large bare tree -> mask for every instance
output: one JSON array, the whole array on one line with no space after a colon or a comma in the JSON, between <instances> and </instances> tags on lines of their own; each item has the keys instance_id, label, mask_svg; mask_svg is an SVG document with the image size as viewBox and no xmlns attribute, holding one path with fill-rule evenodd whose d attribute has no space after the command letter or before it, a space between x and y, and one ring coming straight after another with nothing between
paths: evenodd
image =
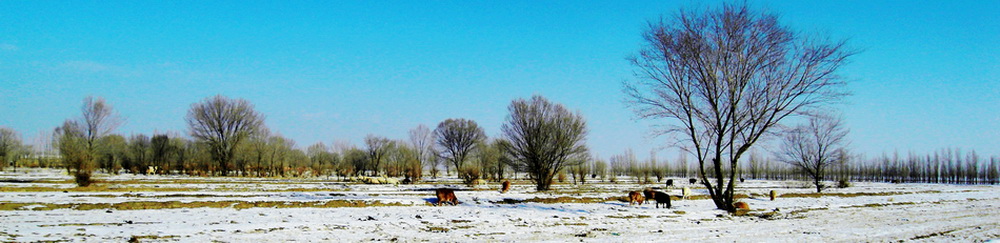
<instances>
[{"instance_id":1,"label":"large bare tree","mask_svg":"<svg viewBox=\"0 0 1000 243\"><path fill-rule=\"evenodd\" d=\"M251 103L243 99L232 99L219 95L206 99L199 103L192 104L186 118L191 135L195 138L208 144L210 148L210 153L213 159L218 165L218 172L227 176L238 145L251 135L264 126L264 116L256 111Z\"/></svg>"},{"instance_id":2,"label":"large bare tree","mask_svg":"<svg viewBox=\"0 0 1000 243\"><path fill-rule=\"evenodd\" d=\"M786 131L782 138L783 147L775 155L781 161L791 165L809 175L812 179L818 194L823 188L822 182L828 169L842 161L846 155L845 148L846 143L845 138L848 133L847 129L843 127L842 120L839 116L827 115L823 114L810 117L807 124L797 126L793 129Z\"/></svg>"},{"instance_id":3,"label":"large bare tree","mask_svg":"<svg viewBox=\"0 0 1000 243\"><path fill-rule=\"evenodd\" d=\"M744 5L726 4L722 7L703 11L682 11L674 17L650 23L643 35L645 43L637 55L629 59L636 68L636 79L623 82L628 103L640 119L661 119L667 121L656 128L655 135L670 135L679 147L696 156L701 180L718 208L733 211L733 191L738 161L751 147L786 118L811 112L815 108L841 99L847 93L841 90L845 85L843 79L835 73L853 53L844 49L845 41L830 41L825 38L810 38L779 23L777 15L755 11Z\"/></svg>"},{"instance_id":4,"label":"large bare tree","mask_svg":"<svg viewBox=\"0 0 1000 243\"><path fill-rule=\"evenodd\" d=\"M554 175L566 167L580 164L586 161L588 154L585 140L588 133L585 120L581 114L571 112L562 105L552 103L540 95L535 95L530 100L516 99L508 106L509 116L501 128L504 137L507 141L505 151L517 167L526 169L530 177L536 184L536 190L541 191L549 190Z\"/></svg>"},{"instance_id":5,"label":"large bare tree","mask_svg":"<svg viewBox=\"0 0 1000 243\"><path fill-rule=\"evenodd\" d=\"M452 164L457 171L461 171L465 163L472 152L480 143L486 139L485 132L478 125L475 121L463 119L447 119L439 124L434 131L435 142L438 147L437 152L438 156Z\"/></svg>"}]
</instances>

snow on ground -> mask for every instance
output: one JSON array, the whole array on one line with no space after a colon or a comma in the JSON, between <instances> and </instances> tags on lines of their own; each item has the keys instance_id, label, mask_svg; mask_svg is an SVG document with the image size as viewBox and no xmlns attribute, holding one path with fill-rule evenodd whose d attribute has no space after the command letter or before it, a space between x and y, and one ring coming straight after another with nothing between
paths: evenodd
<instances>
[{"instance_id":1,"label":"snow on ground","mask_svg":"<svg viewBox=\"0 0 1000 243\"><path fill-rule=\"evenodd\" d=\"M737 193L753 196L742 200L751 204L750 216L733 216L717 210L709 199L674 200L672 209L656 208L653 204L633 205L617 200L628 191L663 185L638 185L634 181L589 183L584 185L560 184L552 192L538 193L524 181L517 181L511 193L501 194L494 185L471 188L460 185L454 178L413 185L370 185L341 182L335 178L299 179L215 178L172 176L119 175L98 177L109 189L105 191L73 190L70 177L60 170L0 171L0 204L24 206L0 211L0 241L124 241L136 235L141 241L228 242L266 241L271 242L299 241L306 242L414 241L453 242L475 241L620 242L641 240L698 242L705 241L759 242L764 241L878 242L903 240L922 241L980 241L1000 238L1000 192L996 186L962 185L861 183L849 188L828 190L823 197L790 196L771 201L764 196L770 189L788 195L814 193L801 182L750 180L741 184ZM156 202L294 202L321 203L338 200L389 204L397 202L399 206L331 207L187 207L167 209L120 210L109 207L89 210L45 208L54 205L68 205ZM433 188L455 187L460 205L434 207ZM589 203L529 202L535 198L568 198L593 200ZM661 189L679 197L680 187ZM694 187L695 195L708 193L702 188ZM684 182L678 186L693 186Z\"/></svg>"}]
</instances>

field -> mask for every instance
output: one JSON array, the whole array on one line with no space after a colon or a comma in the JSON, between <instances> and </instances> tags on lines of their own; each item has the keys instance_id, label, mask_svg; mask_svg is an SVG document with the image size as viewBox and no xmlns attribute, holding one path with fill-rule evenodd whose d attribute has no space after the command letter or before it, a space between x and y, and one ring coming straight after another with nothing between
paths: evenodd
<instances>
[{"instance_id":1,"label":"field","mask_svg":"<svg viewBox=\"0 0 1000 243\"><path fill-rule=\"evenodd\" d=\"M643 240L699 242L705 241L728 242L791 241L797 242L982 241L1000 238L1000 189L996 186L970 185L859 183L847 188L833 188L818 195L803 182L750 180L740 184L737 192L752 209L739 217L715 209L704 188L683 182L676 187L664 188L663 184L640 185L630 180L618 183L592 182L583 185L557 184L554 191L539 193L526 181L516 180L511 192L500 194L496 183L485 186L465 187L455 178L427 180L415 185L369 185L329 178L300 179L212 178L177 176L98 175L99 184L88 188L76 188L62 170L32 170L13 172L0 172L0 241L64 241L123 242L134 238L142 242L246 242L250 241L355 242L367 241L438 242L471 241L630 242ZM674 199L672 209L656 208L653 204L631 205L623 199L627 191L655 187L676 196L680 196L680 186L692 186L694 195L686 200ZM433 188L455 187L460 205L434 207ZM771 202L765 194L776 189L781 196Z\"/></svg>"}]
</instances>

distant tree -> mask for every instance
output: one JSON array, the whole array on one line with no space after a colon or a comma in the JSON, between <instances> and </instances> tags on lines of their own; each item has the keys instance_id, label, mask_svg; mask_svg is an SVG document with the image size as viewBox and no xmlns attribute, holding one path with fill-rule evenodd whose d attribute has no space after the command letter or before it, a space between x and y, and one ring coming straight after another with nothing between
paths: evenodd
<instances>
[{"instance_id":1,"label":"distant tree","mask_svg":"<svg viewBox=\"0 0 1000 243\"><path fill-rule=\"evenodd\" d=\"M682 153L679 153L678 156L677 163L679 167L678 170L678 174L683 178L689 178L690 176L690 167L689 167L686 154Z\"/></svg>"},{"instance_id":2,"label":"distant tree","mask_svg":"<svg viewBox=\"0 0 1000 243\"><path fill-rule=\"evenodd\" d=\"M631 176L639 182L640 179L638 173L637 169L635 167L636 163L636 159L634 154L631 148L625 150L622 154L612 155L609 160L611 165L612 180L616 181L618 176L622 176L626 175Z\"/></svg>"},{"instance_id":3,"label":"distant tree","mask_svg":"<svg viewBox=\"0 0 1000 243\"><path fill-rule=\"evenodd\" d=\"M368 168L372 175L378 175L379 170L382 168L382 162L384 161L394 145L395 145L394 141L388 139L383 137L370 134L365 137L366 152L368 156Z\"/></svg>"},{"instance_id":4,"label":"distant tree","mask_svg":"<svg viewBox=\"0 0 1000 243\"><path fill-rule=\"evenodd\" d=\"M993 157L991 157L988 170L987 171L987 176L989 184L996 184L1000 178L1000 163L1000 159Z\"/></svg>"},{"instance_id":5,"label":"distant tree","mask_svg":"<svg viewBox=\"0 0 1000 243\"><path fill-rule=\"evenodd\" d=\"M493 163L491 163L491 168L487 170L492 174L492 178L497 181L501 181L505 179L505 174L511 169L513 161L509 154L504 151L509 145L509 141L502 138L496 138L491 140L489 144L490 150L494 152L497 160Z\"/></svg>"},{"instance_id":6,"label":"distant tree","mask_svg":"<svg viewBox=\"0 0 1000 243\"><path fill-rule=\"evenodd\" d=\"M476 147L478 148L473 153L472 160L479 170L480 178L488 180L495 176L495 172L496 166L499 162L499 155L500 151L491 146L492 142L493 141L483 140Z\"/></svg>"},{"instance_id":7,"label":"distant tree","mask_svg":"<svg viewBox=\"0 0 1000 243\"><path fill-rule=\"evenodd\" d=\"M336 160L336 154L330 152L328 147L322 142L319 142L308 147L306 153L310 159L310 164L312 168L318 176L326 175L326 171L332 168Z\"/></svg>"},{"instance_id":8,"label":"distant tree","mask_svg":"<svg viewBox=\"0 0 1000 243\"><path fill-rule=\"evenodd\" d=\"M97 162L101 139L110 134L118 127L125 122L103 98L86 97L81 108L82 117L77 120L67 120L62 127L56 129L57 138L59 142L60 153L68 166L68 170L73 171L79 186L89 186L91 182L91 175L94 169L98 167Z\"/></svg>"},{"instance_id":9,"label":"distant tree","mask_svg":"<svg viewBox=\"0 0 1000 243\"><path fill-rule=\"evenodd\" d=\"M785 133L782 140L783 145L781 151L775 156L783 162L793 166L804 172L812 179L818 193L822 191L823 187L821 183L824 179L829 168L843 160L842 156L846 155L843 151L846 144L845 137L849 131L843 127L840 116L822 116L818 115L809 118L808 125L800 125Z\"/></svg>"},{"instance_id":10,"label":"distant tree","mask_svg":"<svg viewBox=\"0 0 1000 243\"><path fill-rule=\"evenodd\" d=\"M419 181L423 172L423 165L418 158L419 154L412 146L403 141L396 141L392 151L390 153L394 166L394 173L389 176L403 176L411 182Z\"/></svg>"},{"instance_id":11,"label":"distant tree","mask_svg":"<svg viewBox=\"0 0 1000 243\"><path fill-rule=\"evenodd\" d=\"M86 147L86 143L83 135L82 128L75 120L65 120L62 125L54 129L53 134L53 143L58 150L68 174L78 175L77 170L82 169L87 170L90 165L87 164L91 159ZM80 177L80 181L77 181L79 186L85 186L90 184L89 173L79 173Z\"/></svg>"},{"instance_id":12,"label":"distant tree","mask_svg":"<svg viewBox=\"0 0 1000 243\"><path fill-rule=\"evenodd\" d=\"M526 168L530 178L535 182L537 191L544 191L549 190L554 176L566 167L581 164L587 160L588 152L585 142L587 132L586 123L582 115L571 112L562 105L552 103L540 95L535 95L530 100L518 99L514 100L508 108L509 116L501 128L504 138L509 142L506 151L513 161Z\"/></svg>"},{"instance_id":13,"label":"distant tree","mask_svg":"<svg viewBox=\"0 0 1000 243\"><path fill-rule=\"evenodd\" d=\"M779 23L777 15L755 11L744 5L726 3L723 7L702 12L684 11L672 18L650 23L643 35L646 41L638 55L629 59L636 68L636 80L623 82L627 101L639 118L668 120L655 134L676 136L679 147L696 156L701 179L717 208L735 212L733 191L740 158L758 141L782 121L789 117L809 113L822 104L838 101L847 93L840 91L846 83L835 73L852 53L845 50L843 41L831 42L824 38L810 38Z\"/></svg>"},{"instance_id":14,"label":"distant tree","mask_svg":"<svg viewBox=\"0 0 1000 243\"><path fill-rule=\"evenodd\" d=\"M415 153L416 158L423 167L425 165L430 171L432 177L437 177L440 163L441 160L434 158L434 152L433 148L434 144L434 139L432 135L432 131L425 125L421 124L409 131L409 141ZM413 180L420 178L410 178Z\"/></svg>"},{"instance_id":15,"label":"distant tree","mask_svg":"<svg viewBox=\"0 0 1000 243\"><path fill-rule=\"evenodd\" d=\"M392 146L389 147L382 163L382 170L385 176L392 177L398 177L403 176L403 170L408 160L412 159L412 149L404 142L391 140Z\"/></svg>"},{"instance_id":16,"label":"distant tree","mask_svg":"<svg viewBox=\"0 0 1000 243\"><path fill-rule=\"evenodd\" d=\"M170 145L170 137L166 134L154 134L150 141L150 146L151 158L152 166L158 167L158 172L165 172L169 170L169 163L170 157L174 154L173 152L174 148Z\"/></svg>"},{"instance_id":17,"label":"distant tree","mask_svg":"<svg viewBox=\"0 0 1000 243\"><path fill-rule=\"evenodd\" d=\"M128 143L128 167L130 171L135 174L143 174L147 172L147 167L151 165L151 140L147 135L141 134L135 134L130 137Z\"/></svg>"},{"instance_id":18,"label":"distant tree","mask_svg":"<svg viewBox=\"0 0 1000 243\"><path fill-rule=\"evenodd\" d=\"M0 127L0 170L3 170L7 165L15 160L15 153L22 145L22 141L20 135L14 130L10 128L6 127Z\"/></svg>"},{"instance_id":19,"label":"distant tree","mask_svg":"<svg viewBox=\"0 0 1000 243\"><path fill-rule=\"evenodd\" d=\"M180 173L185 173L185 164L189 160L193 158L192 151L191 147L194 146L190 141L180 136L172 136L169 142L172 149L173 147L173 156L169 156L173 158L170 162L171 163L169 167L170 171L164 171L171 174L175 172Z\"/></svg>"},{"instance_id":20,"label":"distant tree","mask_svg":"<svg viewBox=\"0 0 1000 243\"><path fill-rule=\"evenodd\" d=\"M100 168L104 169L108 174L118 174L123 167L122 163L127 160L128 152L128 144L126 140L122 135L113 134L103 138L100 143L103 144L103 148L100 152L98 159Z\"/></svg>"},{"instance_id":21,"label":"distant tree","mask_svg":"<svg viewBox=\"0 0 1000 243\"><path fill-rule=\"evenodd\" d=\"M268 138L270 137L270 131L266 128L262 128L250 136L246 142L240 145L244 147L242 155L247 157L248 162L255 173L254 174L259 177L269 176L273 174L267 165L270 164L268 153L270 149L268 142Z\"/></svg>"},{"instance_id":22,"label":"distant tree","mask_svg":"<svg viewBox=\"0 0 1000 243\"><path fill-rule=\"evenodd\" d=\"M471 154L481 142L486 139L485 133L478 125L475 121L463 119L448 119L440 123L434 131L435 142L438 147L438 156L450 163L456 171L462 171L466 161Z\"/></svg>"},{"instance_id":23,"label":"distant tree","mask_svg":"<svg viewBox=\"0 0 1000 243\"><path fill-rule=\"evenodd\" d=\"M747 162L748 166L747 170L746 170L749 174L751 178L756 179L760 176L762 168L761 161L762 160L759 154L755 152L751 152L750 156Z\"/></svg>"},{"instance_id":24,"label":"distant tree","mask_svg":"<svg viewBox=\"0 0 1000 243\"><path fill-rule=\"evenodd\" d=\"M282 136L279 134L271 135L267 140L267 151L269 164L273 175L284 177L288 175L290 162L293 161L295 142Z\"/></svg>"},{"instance_id":25,"label":"distant tree","mask_svg":"<svg viewBox=\"0 0 1000 243\"><path fill-rule=\"evenodd\" d=\"M343 151L344 157L342 171L344 175L360 175L366 169L368 162L368 157L367 153L363 150L356 148L352 147L347 149Z\"/></svg>"},{"instance_id":26,"label":"distant tree","mask_svg":"<svg viewBox=\"0 0 1000 243\"><path fill-rule=\"evenodd\" d=\"M253 105L244 99L231 99L220 94L206 99L199 103L192 104L186 118L192 137L204 142L210 147L210 153L217 164L221 175L228 175L237 147L248 137L264 126L264 116L255 111Z\"/></svg>"},{"instance_id":27,"label":"distant tree","mask_svg":"<svg viewBox=\"0 0 1000 243\"><path fill-rule=\"evenodd\" d=\"M606 178L607 174L607 164L608 163L601 159L599 159L596 155L592 166L593 174L591 175L592 179L594 177L600 178L602 181Z\"/></svg>"},{"instance_id":28,"label":"distant tree","mask_svg":"<svg viewBox=\"0 0 1000 243\"><path fill-rule=\"evenodd\" d=\"M650 153L650 157L648 162L649 174L656 178L656 182L661 182L664 177L667 170L664 165L662 167L656 157L656 151L652 150Z\"/></svg>"},{"instance_id":29,"label":"distant tree","mask_svg":"<svg viewBox=\"0 0 1000 243\"><path fill-rule=\"evenodd\" d=\"M628 166L630 160L628 155L631 154L631 149L626 151L626 154L620 155L614 155L609 158L610 170L609 178L611 182L617 182L617 178L626 174Z\"/></svg>"},{"instance_id":30,"label":"distant tree","mask_svg":"<svg viewBox=\"0 0 1000 243\"><path fill-rule=\"evenodd\" d=\"M580 183L585 184L588 176L590 176L591 170L591 164L587 163L582 163L577 165L568 167L568 170L572 176L575 184Z\"/></svg>"}]
</instances>

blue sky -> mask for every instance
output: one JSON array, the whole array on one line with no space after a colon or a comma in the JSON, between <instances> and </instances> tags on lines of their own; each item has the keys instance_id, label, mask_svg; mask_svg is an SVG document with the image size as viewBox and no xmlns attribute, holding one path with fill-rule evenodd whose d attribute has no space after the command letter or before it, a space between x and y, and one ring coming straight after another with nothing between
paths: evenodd
<instances>
[{"instance_id":1,"label":"blue sky","mask_svg":"<svg viewBox=\"0 0 1000 243\"><path fill-rule=\"evenodd\" d=\"M621 80L632 79L632 68L624 58L638 51L645 22L674 14L680 7L698 7L705 3L678 1L315 1L0 1L0 114L0 125L18 130L28 142L40 132L48 132L66 119L78 116L83 97L90 95L105 97L127 120L118 133L187 132L184 117L191 104L216 94L247 99L263 114L270 129L295 140L300 148L318 142L348 141L358 145L367 133L405 140L408 130L422 123L430 127L447 118L471 118L481 124L489 136L497 136L511 99L539 94L585 115L590 127L589 146L603 158L631 148L641 158L667 143L664 138L651 138L646 135L654 121L636 121L622 102ZM863 50L842 70L854 95L840 105L850 129L851 149L871 155L897 151L923 153L942 148L976 149L980 154L1000 156L1000 43L1000 1L763 1L750 4L782 15L782 22L800 31L849 40L850 47ZM675 158L671 148L659 156Z\"/></svg>"}]
</instances>

